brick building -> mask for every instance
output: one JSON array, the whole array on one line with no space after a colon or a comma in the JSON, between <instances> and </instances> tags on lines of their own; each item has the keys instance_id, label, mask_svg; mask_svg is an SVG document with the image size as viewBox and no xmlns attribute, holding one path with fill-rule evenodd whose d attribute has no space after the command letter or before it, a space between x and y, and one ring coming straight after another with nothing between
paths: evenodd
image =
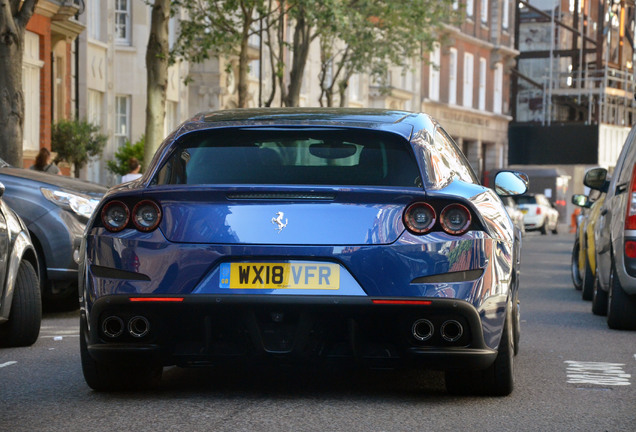
<instances>
[{"instance_id":1,"label":"brick building","mask_svg":"<svg viewBox=\"0 0 636 432\"><path fill-rule=\"evenodd\" d=\"M40 0L37 5L35 11L26 28L23 62L23 86L25 101L25 114L23 148L24 152L23 161L25 168L32 164L35 156L41 147L51 148L51 124L59 120L72 117L75 109L75 95L76 74L74 56L74 42L78 35L84 30L84 26L74 18L80 11L80 1L64 1ZM61 167L68 175L68 167Z\"/></svg>"},{"instance_id":2,"label":"brick building","mask_svg":"<svg viewBox=\"0 0 636 432\"><path fill-rule=\"evenodd\" d=\"M514 49L514 3L510 0L462 0L461 4L455 3L454 8L463 8L463 19L458 26L447 26L422 68L422 110L437 118L456 141L467 157L479 177L487 183L489 172L507 165L507 143L508 125L511 120L509 103L510 71L519 52Z\"/></svg>"}]
</instances>

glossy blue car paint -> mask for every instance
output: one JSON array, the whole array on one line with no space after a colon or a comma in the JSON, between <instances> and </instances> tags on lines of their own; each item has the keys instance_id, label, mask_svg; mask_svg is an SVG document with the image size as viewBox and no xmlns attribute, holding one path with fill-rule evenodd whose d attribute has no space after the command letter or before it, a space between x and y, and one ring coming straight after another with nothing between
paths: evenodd
<instances>
[{"instance_id":1,"label":"glossy blue car paint","mask_svg":"<svg viewBox=\"0 0 636 432\"><path fill-rule=\"evenodd\" d=\"M226 312L223 307L258 318L247 319L243 333L262 339L265 354L290 355L297 351L278 339L266 341L268 334L254 328L278 325L261 316L263 311L280 317L298 313L300 324L313 307L373 327L382 322L391 327L399 316L430 317L437 328L438 322L459 321L464 325L457 347L451 342L420 343L413 323L413 337L408 330L387 344L397 353L388 360L415 357L425 364L443 368L464 365L469 369L482 369L494 362L506 322L511 320L517 284L519 249L512 224L496 192L477 183L467 164L457 167L449 164L448 149L433 138L440 125L426 115L392 111L326 110L305 109L301 110L241 110L203 115L184 124L164 141L141 180L109 190L99 207L116 200L131 208L142 199L156 201L162 212L158 228L146 233L129 226L116 233L105 229L98 210L87 226L80 267L82 337L93 362L113 362L136 355L149 356L162 364L187 364L203 360L212 362L222 355L199 340L197 355L177 339L156 332L137 340L123 335L121 340L104 336L106 316L116 315L124 321L134 314L147 314L153 327L166 331L168 320L178 326L206 326ZM419 183L409 187L330 185L159 184L160 171L174 153L174 145L190 133L219 129L305 131L322 129L389 132L409 142L420 172ZM436 211L456 202L470 211L470 229L459 236L446 233L439 227L424 235L415 235L405 228L404 211L413 202L429 202ZM230 287L228 276L239 263L252 268L254 281L272 267L296 266L296 277L317 278L322 264L338 274L336 288L317 285L310 288L286 287ZM327 269L319 283L327 283L332 271ZM133 306L131 298L151 301ZM410 328L413 320L396 326ZM90 386L99 387L86 373Z\"/></svg>"}]
</instances>

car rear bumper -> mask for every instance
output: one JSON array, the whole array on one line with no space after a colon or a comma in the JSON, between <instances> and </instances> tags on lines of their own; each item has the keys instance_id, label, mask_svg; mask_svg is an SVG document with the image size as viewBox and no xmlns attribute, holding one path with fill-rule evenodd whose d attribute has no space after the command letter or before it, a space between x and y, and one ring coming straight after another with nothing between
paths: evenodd
<instances>
[{"instance_id":1,"label":"car rear bumper","mask_svg":"<svg viewBox=\"0 0 636 432\"><path fill-rule=\"evenodd\" d=\"M248 362L305 363L349 362L370 367L424 367L434 369L482 369L491 365L498 353L486 345L482 331L482 322L476 309L467 302L450 299L395 299L360 297L300 296L225 296L211 295L181 296L179 301L131 301L131 295L106 296L95 302L89 316L88 351L95 360L103 362L159 362L164 365L192 366L242 361ZM114 330L121 326L121 336L107 335L104 330L104 321L115 323ZM133 336L143 330L146 322L148 332L142 336Z\"/></svg>"}]
</instances>

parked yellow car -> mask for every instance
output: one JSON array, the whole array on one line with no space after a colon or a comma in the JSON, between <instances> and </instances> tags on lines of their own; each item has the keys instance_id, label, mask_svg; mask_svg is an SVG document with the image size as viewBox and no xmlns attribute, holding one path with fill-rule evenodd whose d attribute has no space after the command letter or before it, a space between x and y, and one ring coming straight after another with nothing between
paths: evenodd
<instances>
[{"instance_id":1,"label":"parked yellow car","mask_svg":"<svg viewBox=\"0 0 636 432\"><path fill-rule=\"evenodd\" d=\"M584 195L574 195L572 198L572 203L584 209L584 216L578 226L573 250L572 273L575 288L581 289L583 300L592 300L596 274L596 257L595 252L594 229L599 218L601 208L605 198L605 193L599 194L594 190L589 197Z\"/></svg>"}]
</instances>

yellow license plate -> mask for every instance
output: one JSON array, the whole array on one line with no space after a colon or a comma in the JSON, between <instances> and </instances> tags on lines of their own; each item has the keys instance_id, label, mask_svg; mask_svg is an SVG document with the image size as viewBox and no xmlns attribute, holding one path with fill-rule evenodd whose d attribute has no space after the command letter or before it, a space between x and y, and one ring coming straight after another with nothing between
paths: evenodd
<instances>
[{"instance_id":1,"label":"yellow license plate","mask_svg":"<svg viewBox=\"0 0 636 432\"><path fill-rule=\"evenodd\" d=\"M220 288L239 289L306 289L339 290L339 265L330 263L306 262L289 262L287 263L222 263L220 267L220 279L219 284Z\"/></svg>"},{"instance_id":2,"label":"yellow license plate","mask_svg":"<svg viewBox=\"0 0 636 432\"><path fill-rule=\"evenodd\" d=\"M523 214L524 214L528 213L528 209L520 209Z\"/></svg>"}]
</instances>

